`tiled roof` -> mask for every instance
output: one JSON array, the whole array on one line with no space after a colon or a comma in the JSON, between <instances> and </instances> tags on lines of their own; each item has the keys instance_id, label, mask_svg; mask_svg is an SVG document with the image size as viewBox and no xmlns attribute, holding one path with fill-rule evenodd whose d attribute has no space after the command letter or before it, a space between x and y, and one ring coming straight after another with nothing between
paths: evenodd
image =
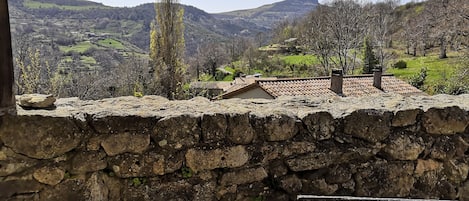
<instances>
[{"instance_id":1,"label":"tiled roof","mask_svg":"<svg viewBox=\"0 0 469 201\"><path fill-rule=\"evenodd\" d=\"M319 78L291 79L283 79L264 81L261 80L257 81L257 86L261 88L271 95L276 98L280 96L315 96L328 97L339 96L330 89L331 83L330 77L321 77ZM391 75L383 75L382 80L382 90L378 89L373 86L373 75L364 75L362 76L345 76L343 79L343 96L350 97L365 96L380 93L397 93L405 96L414 95L426 95L424 92L397 78ZM239 90L246 91L241 88L234 91L231 90L223 95L224 98L229 98L238 93Z\"/></svg>"}]
</instances>

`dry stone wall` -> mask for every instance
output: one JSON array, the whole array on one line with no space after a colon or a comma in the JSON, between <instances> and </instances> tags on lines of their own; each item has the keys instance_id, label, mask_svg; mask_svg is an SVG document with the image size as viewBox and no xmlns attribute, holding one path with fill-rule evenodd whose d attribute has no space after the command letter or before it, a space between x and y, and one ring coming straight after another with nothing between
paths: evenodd
<instances>
[{"instance_id":1,"label":"dry stone wall","mask_svg":"<svg viewBox=\"0 0 469 201\"><path fill-rule=\"evenodd\" d=\"M5 116L0 118L0 200L99 200L294 200L298 194L451 199L469 200L469 95L456 96L404 97L395 94L363 98L318 99L307 97L272 100L242 100L236 99L213 102L200 98L184 101L169 101L160 97L149 96L141 98L125 97L95 101L81 101L77 99L59 99L54 110L25 110L18 108L18 116Z\"/></svg>"}]
</instances>

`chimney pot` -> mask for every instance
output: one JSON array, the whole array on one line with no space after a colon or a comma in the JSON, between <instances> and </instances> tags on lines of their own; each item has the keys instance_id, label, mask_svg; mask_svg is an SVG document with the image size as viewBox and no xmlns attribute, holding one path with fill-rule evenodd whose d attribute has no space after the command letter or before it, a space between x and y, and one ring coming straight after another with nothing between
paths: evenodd
<instances>
[{"instance_id":1,"label":"chimney pot","mask_svg":"<svg viewBox=\"0 0 469 201\"><path fill-rule=\"evenodd\" d=\"M339 95L343 95L343 72L342 70L334 69L336 70L332 70L331 81L331 87L330 89Z\"/></svg>"},{"instance_id":2,"label":"chimney pot","mask_svg":"<svg viewBox=\"0 0 469 201\"><path fill-rule=\"evenodd\" d=\"M382 68L380 67L378 67L373 70L373 78L374 76L373 86L381 90L382 88Z\"/></svg>"}]
</instances>

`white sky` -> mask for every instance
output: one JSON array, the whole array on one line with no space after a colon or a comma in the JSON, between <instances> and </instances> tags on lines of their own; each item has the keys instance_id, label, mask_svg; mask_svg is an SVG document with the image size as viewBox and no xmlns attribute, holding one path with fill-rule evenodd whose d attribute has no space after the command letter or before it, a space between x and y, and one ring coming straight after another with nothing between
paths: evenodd
<instances>
[{"instance_id":1,"label":"white sky","mask_svg":"<svg viewBox=\"0 0 469 201\"><path fill-rule=\"evenodd\" d=\"M254 8L267 4L278 2L283 0L180 0L180 3L193 6L203 10L209 13L216 13L236 10ZM112 6L125 7L125 6L130 7L136 6L145 3L152 3L157 0L91 0L93 1L102 3L106 5ZM403 4L412 0L401 0ZM320 4L321 3L326 0L319 0Z\"/></svg>"}]
</instances>

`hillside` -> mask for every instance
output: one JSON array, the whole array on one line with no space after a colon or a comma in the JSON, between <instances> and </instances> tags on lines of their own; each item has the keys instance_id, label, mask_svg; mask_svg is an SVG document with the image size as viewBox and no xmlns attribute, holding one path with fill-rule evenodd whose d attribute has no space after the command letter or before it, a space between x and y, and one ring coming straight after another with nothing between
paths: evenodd
<instances>
[{"instance_id":1,"label":"hillside","mask_svg":"<svg viewBox=\"0 0 469 201\"><path fill-rule=\"evenodd\" d=\"M259 26L269 29L277 23L286 20L306 16L304 15L315 9L318 4L318 0L286 0L284 1L268 5L265 5L255 9L242 10L223 13L217 14L215 16L220 19L232 21L244 21L251 22Z\"/></svg>"}]
</instances>

